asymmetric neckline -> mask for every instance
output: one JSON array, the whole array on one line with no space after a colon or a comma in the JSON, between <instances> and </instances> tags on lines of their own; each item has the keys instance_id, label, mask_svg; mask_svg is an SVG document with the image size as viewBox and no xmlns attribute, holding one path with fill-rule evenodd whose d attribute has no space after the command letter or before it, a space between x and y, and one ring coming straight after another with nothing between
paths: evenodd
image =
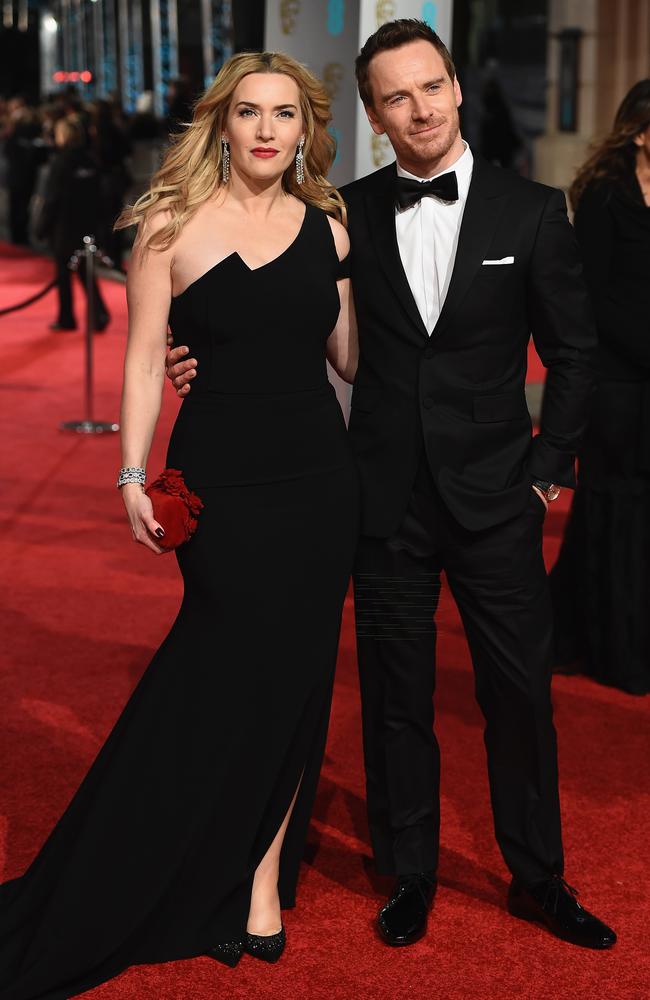
<instances>
[{"instance_id":1,"label":"asymmetric neckline","mask_svg":"<svg viewBox=\"0 0 650 1000\"><path fill-rule=\"evenodd\" d=\"M222 258L196 278L191 281L181 292L171 297L171 302L176 301L186 294L190 289L199 283L221 265L233 258L238 259L241 264L251 274L265 269L279 261L296 245L304 230L309 207L309 203L305 203L305 207L302 220L299 228L295 236L284 250L274 258L256 267L250 267L243 258L238 251L234 251Z\"/></svg>"}]
</instances>

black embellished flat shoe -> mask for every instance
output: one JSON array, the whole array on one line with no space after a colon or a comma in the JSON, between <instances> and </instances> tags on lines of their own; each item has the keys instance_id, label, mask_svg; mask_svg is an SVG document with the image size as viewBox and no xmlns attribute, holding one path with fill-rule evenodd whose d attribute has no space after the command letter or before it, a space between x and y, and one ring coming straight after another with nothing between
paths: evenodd
<instances>
[{"instance_id":1,"label":"black embellished flat shoe","mask_svg":"<svg viewBox=\"0 0 650 1000\"><path fill-rule=\"evenodd\" d=\"M561 939L582 947L601 950L609 949L616 943L617 937L614 931L592 914L583 908L576 898L577 891L568 885L560 875L554 875L543 883L527 888L513 880L508 893L508 912L517 918L542 924L553 934Z\"/></svg>"},{"instance_id":2,"label":"black embellished flat shoe","mask_svg":"<svg viewBox=\"0 0 650 1000\"><path fill-rule=\"evenodd\" d=\"M392 946L406 946L414 943L425 935L429 911L434 897L437 885L435 872L430 871L399 877L389 901L380 909L378 916L378 928L381 936L386 943Z\"/></svg>"},{"instance_id":3,"label":"black embellished flat shoe","mask_svg":"<svg viewBox=\"0 0 650 1000\"><path fill-rule=\"evenodd\" d=\"M247 932L244 943L244 951L250 955L261 960L271 963L275 963L281 956L285 948L286 942L286 934L283 926L278 933L271 935L256 935Z\"/></svg>"},{"instance_id":4,"label":"black embellished flat shoe","mask_svg":"<svg viewBox=\"0 0 650 1000\"><path fill-rule=\"evenodd\" d=\"M241 940L222 943L218 944L205 953L209 957L221 962L232 968L236 966L242 956L244 949L244 944Z\"/></svg>"}]
</instances>

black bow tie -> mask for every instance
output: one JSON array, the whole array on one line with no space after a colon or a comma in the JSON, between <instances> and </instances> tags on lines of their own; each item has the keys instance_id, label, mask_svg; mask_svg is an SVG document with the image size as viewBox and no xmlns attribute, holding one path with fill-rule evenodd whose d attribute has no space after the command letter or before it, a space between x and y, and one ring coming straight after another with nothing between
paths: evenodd
<instances>
[{"instance_id":1,"label":"black bow tie","mask_svg":"<svg viewBox=\"0 0 650 1000\"><path fill-rule=\"evenodd\" d=\"M397 176L397 204L402 209L410 207L418 202L425 196L433 196L448 202L458 201L458 188L457 177L455 171L450 171L428 181L420 181Z\"/></svg>"}]
</instances>

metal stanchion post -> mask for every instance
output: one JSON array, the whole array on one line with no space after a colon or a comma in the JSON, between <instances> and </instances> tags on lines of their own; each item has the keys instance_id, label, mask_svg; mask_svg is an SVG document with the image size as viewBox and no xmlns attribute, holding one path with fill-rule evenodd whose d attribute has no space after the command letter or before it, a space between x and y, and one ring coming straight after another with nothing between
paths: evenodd
<instances>
[{"instance_id":1,"label":"metal stanchion post","mask_svg":"<svg viewBox=\"0 0 650 1000\"><path fill-rule=\"evenodd\" d=\"M75 253L70 263L70 267L74 270L78 270L80 258L85 260L87 301L86 322L85 406L86 415L84 420L63 422L60 429L90 434L113 433L119 431L119 425L114 422L95 421L93 414L94 409L93 400L93 347L94 325L94 296L95 256L97 252L94 236L88 235L83 238L84 247Z\"/></svg>"}]
</instances>

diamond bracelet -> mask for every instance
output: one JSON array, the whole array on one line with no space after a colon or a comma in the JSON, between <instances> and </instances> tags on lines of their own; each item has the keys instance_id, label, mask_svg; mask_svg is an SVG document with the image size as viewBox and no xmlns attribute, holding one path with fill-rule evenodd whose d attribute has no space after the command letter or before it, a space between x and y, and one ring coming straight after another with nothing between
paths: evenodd
<instances>
[{"instance_id":1,"label":"diamond bracelet","mask_svg":"<svg viewBox=\"0 0 650 1000\"><path fill-rule=\"evenodd\" d=\"M144 487L146 478L145 473L145 469L140 467L127 467L120 469L116 485L118 489L127 484L132 483L136 483Z\"/></svg>"}]
</instances>

